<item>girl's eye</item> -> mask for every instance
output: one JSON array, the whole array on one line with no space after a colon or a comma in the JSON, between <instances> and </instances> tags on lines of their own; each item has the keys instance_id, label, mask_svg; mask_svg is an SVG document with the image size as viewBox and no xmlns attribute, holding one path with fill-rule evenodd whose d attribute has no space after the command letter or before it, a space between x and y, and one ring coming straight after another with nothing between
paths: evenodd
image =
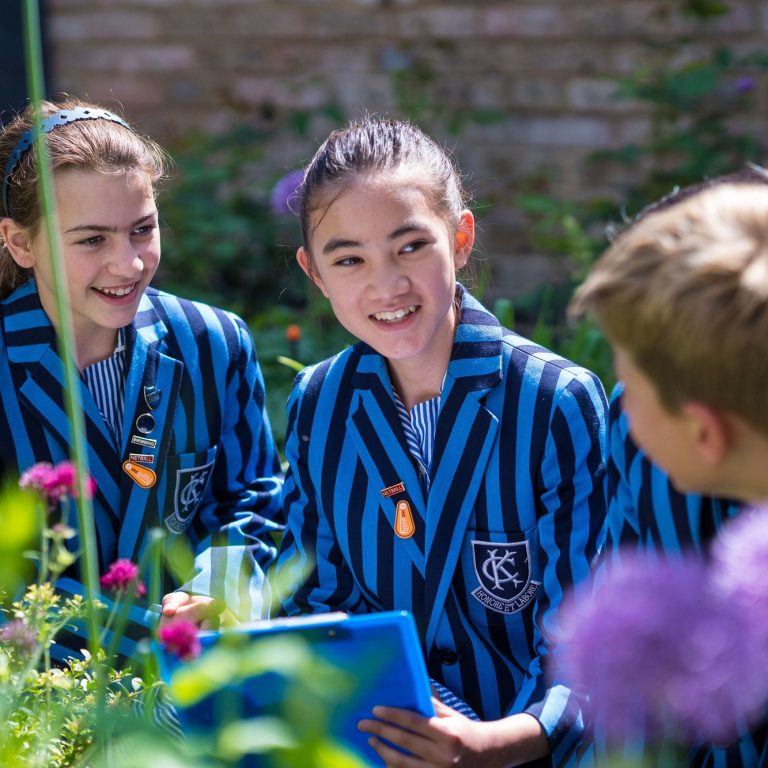
<instances>
[{"instance_id":1,"label":"girl's eye","mask_svg":"<svg viewBox=\"0 0 768 768\"><path fill-rule=\"evenodd\" d=\"M410 242L405 245L401 248L401 253L413 253L421 249L426 245L426 241L422 240L418 240L416 241Z\"/></svg>"},{"instance_id":2,"label":"girl's eye","mask_svg":"<svg viewBox=\"0 0 768 768\"><path fill-rule=\"evenodd\" d=\"M94 236L87 238L83 240L79 241L79 244L90 246L94 246L100 244L104 240L103 236L99 235L94 235Z\"/></svg>"},{"instance_id":3,"label":"girl's eye","mask_svg":"<svg viewBox=\"0 0 768 768\"><path fill-rule=\"evenodd\" d=\"M132 231L132 235L136 235L141 237L149 235L154 230L155 226L154 224L148 224L140 226Z\"/></svg>"},{"instance_id":4,"label":"girl's eye","mask_svg":"<svg viewBox=\"0 0 768 768\"><path fill-rule=\"evenodd\" d=\"M352 266L362 262L362 258L355 256L348 256L339 259L334 262L334 266L342 266L340 267Z\"/></svg>"}]
</instances>

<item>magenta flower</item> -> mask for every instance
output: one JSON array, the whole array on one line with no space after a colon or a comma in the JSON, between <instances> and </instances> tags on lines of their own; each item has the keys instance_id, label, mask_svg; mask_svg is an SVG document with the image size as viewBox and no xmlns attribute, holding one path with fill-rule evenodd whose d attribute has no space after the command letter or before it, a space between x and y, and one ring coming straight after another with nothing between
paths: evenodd
<instances>
[{"instance_id":1,"label":"magenta flower","mask_svg":"<svg viewBox=\"0 0 768 768\"><path fill-rule=\"evenodd\" d=\"M628 551L590 599L582 595L563 619L560 641L563 666L560 673L578 689L590 694L593 724L610 744L620 745L637 739L687 741L727 741L759 712L768 690L768 654L750 630L748 620L737 607L711 586L704 563L696 560L666 561L632 556Z\"/></svg>"},{"instance_id":2,"label":"magenta flower","mask_svg":"<svg viewBox=\"0 0 768 768\"><path fill-rule=\"evenodd\" d=\"M765 581L768 570L768 504L761 507L744 511L724 528L712 548L712 577L715 585L727 599L731 599L739 608L742 615L751 623L753 630L768 649L768 586Z\"/></svg>"},{"instance_id":3,"label":"magenta flower","mask_svg":"<svg viewBox=\"0 0 768 768\"><path fill-rule=\"evenodd\" d=\"M199 656L201 649L197 627L194 623L186 620L176 620L160 628L158 632L158 637L165 650L181 660L191 660Z\"/></svg>"},{"instance_id":4,"label":"magenta flower","mask_svg":"<svg viewBox=\"0 0 768 768\"><path fill-rule=\"evenodd\" d=\"M304 174L303 170L297 170L289 173L283 176L277 181L272 190L270 198L271 208L272 212L277 215L296 214Z\"/></svg>"},{"instance_id":5,"label":"magenta flower","mask_svg":"<svg viewBox=\"0 0 768 768\"><path fill-rule=\"evenodd\" d=\"M24 489L33 489L43 494L51 505L71 496L76 498L77 492L76 474L74 465L68 461L64 461L54 466L46 462L40 462L34 465L22 474L18 484ZM92 478L89 478L86 484L86 489L89 499L95 493L96 485Z\"/></svg>"},{"instance_id":6,"label":"magenta flower","mask_svg":"<svg viewBox=\"0 0 768 768\"><path fill-rule=\"evenodd\" d=\"M143 582L139 578L139 570L137 566L128 559L119 559L110 565L108 572L100 578L100 583L103 588L108 589L121 593L125 593L131 588L135 589L134 593L137 597L146 594L146 588Z\"/></svg>"},{"instance_id":7,"label":"magenta flower","mask_svg":"<svg viewBox=\"0 0 768 768\"><path fill-rule=\"evenodd\" d=\"M17 652L27 655L31 654L35 651L37 644L37 636L35 630L27 624L23 620L19 619L0 626L0 645L8 646Z\"/></svg>"},{"instance_id":8,"label":"magenta flower","mask_svg":"<svg viewBox=\"0 0 768 768\"><path fill-rule=\"evenodd\" d=\"M36 490L42 492L53 476L53 465L47 462L40 462L35 464L24 472L22 474L19 481L19 486L23 489L27 489Z\"/></svg>"}]
</instances>

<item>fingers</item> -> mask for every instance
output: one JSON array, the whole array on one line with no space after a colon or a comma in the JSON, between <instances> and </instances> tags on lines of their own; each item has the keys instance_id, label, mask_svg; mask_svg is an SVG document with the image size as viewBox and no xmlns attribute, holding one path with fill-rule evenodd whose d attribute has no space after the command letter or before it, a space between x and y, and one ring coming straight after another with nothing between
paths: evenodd
<instances>
[{"instance_id":1,"label":"fingers","mask_svg":"<svg viewBox=\"0 0 768 768\"><path fill-rule=\"evenodd\" d=\"M162 616L167 617L173 617L181 606L185 605L190 599L190 594L183 592L171 592L162 597Z\"/></svg>"},{"instance_id":2,"label":"fingers","mask_svg":"<svg viewBox=\"0 0 768 768\"><path fill-rule=\"evenodd\" d=\"M362 731L372 734L371 746L385 761L388 766L398 766L449 765L453 765L460 748L460 742L457 736L443 732L436 728L438 718L427 718L407 710L389 707L374 707L373 714L377 719L361 720L357 727ZM382 741L382 739L406 751L412 755L405 755Z\"/></svg>"},{"instance_id":3,"label":"fingers","mask_svg":"<svg viewBox=\"0 0 768 768\"><path fill-rule=\"evenodd\" d=\"M223 611L223 605L220 601L210 597L201 595L190 595L184 592L173 592L164 596L162 600L162 610L160 622L161 627L173 620L182 620L190 621L202 628L218 628L218 615Z\"/></svg>"},{"instance_id":4,"label":"fingers","mask_svg":"<svg viewBox=\"0 0 768 768\"><path fill-rule=\"evenodd\" d=\"M422 768L424 762L419 758L415 756L409 756L389 746L373 735L367 742L371 747L382 759L388 768Z\"/></svg>"}]
</instances>

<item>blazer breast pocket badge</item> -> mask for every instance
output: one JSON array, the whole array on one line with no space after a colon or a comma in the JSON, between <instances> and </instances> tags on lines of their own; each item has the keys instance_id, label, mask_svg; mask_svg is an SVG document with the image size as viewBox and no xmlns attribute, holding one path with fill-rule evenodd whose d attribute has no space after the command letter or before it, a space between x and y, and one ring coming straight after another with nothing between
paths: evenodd
<instances>
[{"instance_id":1,"label":"blazer breast pocket badge","mask_svg":"<svg viewBox=\"0 0 768 768\"><path fill-rule=\"evenodd\" d=\"M524 609L536 596L540 583L532 579L530 564L530 549L528 540L516 542L493 542L472 540L472 551L475 574L480 586L472 591L472 596L489 609L502 614L514 614Z\"/></svg>"},{"instance_id":2,"label":"blazer breast pocket badge","mask_svg":"<svg viewBox=\"0 0 768 768\"><path fill-rule=\"evenodd\" d=\"M176 480L173 501L174 511L163 521L171 533L180 534L190 525L193 516L201 501L214 466L214 460L204 465L176 470Z\"/></svg>"}]
</instances>

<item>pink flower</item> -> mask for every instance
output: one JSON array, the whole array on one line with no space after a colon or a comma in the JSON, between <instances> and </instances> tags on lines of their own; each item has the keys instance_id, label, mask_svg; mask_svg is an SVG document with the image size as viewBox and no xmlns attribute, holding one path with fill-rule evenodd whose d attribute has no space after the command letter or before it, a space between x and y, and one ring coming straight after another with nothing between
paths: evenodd
<instances>
[{"instance_id":1,"label":"pink flower","mask_svg":"<svg viewBox=\"0 0 768 768\"><path fill-rule=\"evenodd\" d=\"M24 489L33 489L42 493L50 503L57 503L70 496L76 497L77 493L76 471L71 461L64 461L54 466L46 462L39 462L23 473L19 482L20 487ZM92 497L96 489L96 484L90 477L86 483L86 491L88 498Z\"/></svg>"},{"instance_id":2,"label":"pink flower","mask_svg":"<svg viewBox=\"0 0 768 768\"><path fill-rule=\"evenodd\" d=\"M185 620L178 620L161 627L158 633L158 638L167 652L171 653L181 660L192 660L200 654L201 646L198 638L196 625L192 622Z\"/></svg>"},{"instance_id":3,"label":"pink flower","mask_svg":"<svg viewBox=\"0 0 768 768\"><path fill-rule=\"evenodd\" d=\"M135 589L135 596L141 596L146 594L146 588L142 581L139 580L139 570L137 566L128 559L119 559L110 565L108 572L100 578L101 587L122 593L127 592L131 586Z\"/></svg>"},{"instance_id":4,"label":"pink flower","mask_svg":"<svg viewBox=\"0 0 768 768\"><path fill-rule=\"evenodd\" d=\"M40 462L35 464L20 475L19 486L23 489L30 489L43 492L45 487L50 481L53 475L53 465L47 462Z\"/></svg>"}]
</instances>

